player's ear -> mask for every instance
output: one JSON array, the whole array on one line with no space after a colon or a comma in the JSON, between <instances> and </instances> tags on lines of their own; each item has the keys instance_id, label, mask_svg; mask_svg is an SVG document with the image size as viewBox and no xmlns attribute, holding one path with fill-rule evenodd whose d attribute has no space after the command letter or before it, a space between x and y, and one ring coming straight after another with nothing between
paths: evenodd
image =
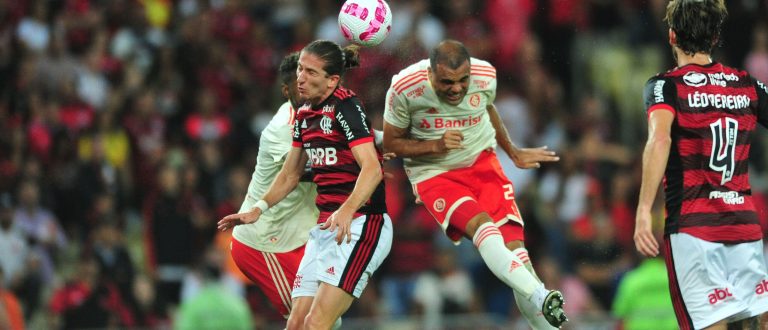
<instances>
[{"instance_id":1,"label":"player's ear","mask_svg":"<svg viewBox=\"0 0 768 330\"><path fill-rule=\"evenodd\" d=\"M288 85L283 83L282 85L281 83L281 91L283 98L289 98L289 89Z\"/></svg>"},{"instance_id":2,"label":"player's ear","mask_svg":"<svg viewBox=\"0 0 768 330\"><path fill-rule=\"evenodd\" d=\"M340 81L340 76L338 75L330 75L329 78L328 88L334 88L339 85Z\"/></svg>"},{"instance_id":3,"label":"player's ear","mask_svg":"<svg viewBox=\"0 0 768 330\"><path fill-rule=\"evenodd\" d=\"M676 39L676 33L670 28L668 32L669 38L669 43L671 46L675 46L677 42Z\"/></svg>"}]
</instances>

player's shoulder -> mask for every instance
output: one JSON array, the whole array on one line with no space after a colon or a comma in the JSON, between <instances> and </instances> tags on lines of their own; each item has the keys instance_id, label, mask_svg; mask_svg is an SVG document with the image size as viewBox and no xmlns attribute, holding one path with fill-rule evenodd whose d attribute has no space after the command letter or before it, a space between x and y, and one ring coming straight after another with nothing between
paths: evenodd
<instances>
[{"instance_id":1,"label":"player's shoulder","mask_svg":"<svg viewBox=\"0 0 768 330\"><path fill-rule=\"evenodd\" d=\"M470 58L471 70L471 75L470 88L475 91L495 90L496 74L496 69L493 65L486 61L474 58Z\"/></svg>"},{"instance_id":2,"label":"player's shoulder","mask_svg":"<svg viewBox=\"0 0 768 330\"><path fill-rule=\"evenodd\" d=\"M429 59L424 59L409 66L402 70L397 75L393 76L390 88L393 89L396 94L402 94L407 91L422 89L423 90L425 84L428 83L428 76L427 72L429 67Z\"/></svg>"},{"instance_id":3,"label":"player's shoulder","mask_svg":"<svg viewBox=\"0 0 768 330\"><path fill-rule=\"evenodd\" d=\"M342 86L338 86L336 90L334 91L333 95L337 100L338 102L342 102L352 100L352 99L357 97L354 91L352 91L352 90Z\"/></svg>"},{"instance_id":4,"label":"player's shoulder","mask_svg":"<svg viewBox=\"0 0 768 330\"><path fill-rule=\"evenodd\" d=\"M471 69L474 76L475 71L476 72L486 72L491 74L495 77L496 73L496 69L490 62L472 57L470 59Z\"/></svg>"},{"instance_id":5,"label":"player's shoulder","mask_svg":"<svg viewBox=\"0 0 768 330\"><path fill-rule=\"evenodd\" d=\"M646 87L656 85L658 81L670 82L670 84L676 75L677 77L676 69L671 69L666 71L657 73L649 78L648 79L645 84Z\"/></svg>"},{"instance_id":6,"label":"player's shoulder","mask_svg":"<svg viewBox=\"0 0 768 330\"><path fill-rule=\"evenodd\" d=\"M282 130L286 126L292 125L293 118L295 113L290 103L291 102L286 102L281 105L268 124L264 129L264 132L272 132Z\"/></svg>"}]
</instances>

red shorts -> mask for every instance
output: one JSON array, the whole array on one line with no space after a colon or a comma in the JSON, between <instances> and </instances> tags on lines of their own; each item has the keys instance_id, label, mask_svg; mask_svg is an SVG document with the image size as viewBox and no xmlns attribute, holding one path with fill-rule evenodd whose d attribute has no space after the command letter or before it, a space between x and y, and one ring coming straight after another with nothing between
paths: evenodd
<instances>
[{"instance_id":1,"label":"red shorts","mask_svg":"<svg viewBox=\"0 0 768 330\"><path fill-rule=\"evenodd\" d=\"M470 219L483 212L489 215L502 233L505 243L516 240L524 240L522 219L514 198L514 190L511 182L504 174L494 151L483 151L472 166L453 170L436 176L415 185L414 192L452 240L459 241L462 236L472 239L466 232L466 226Z\"/></svg>"},{"instance_id":2,"label":"red shorts","mask_svg":"<svg viewBox=\"0 0 768 330\"><path fill-rule=\"evenodd\" d=\"M292 305L291 296L292 285L296 276L296 272L304 254L305 244L293 251L282 253L271 253L259 251L241 243L233 238L231 248L232 257L239 269L252 281L258 286L281 315L286 317L290 314L290 310Z\"/></svg>"}]
</instances>

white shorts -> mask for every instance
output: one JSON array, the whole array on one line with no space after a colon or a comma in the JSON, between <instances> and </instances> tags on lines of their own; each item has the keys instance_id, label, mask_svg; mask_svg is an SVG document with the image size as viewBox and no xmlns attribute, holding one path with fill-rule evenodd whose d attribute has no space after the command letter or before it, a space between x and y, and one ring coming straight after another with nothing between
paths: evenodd
<instances>
[{"instance_id":1,"label":"white shorts","mask_svg":"<svg viewBox=\"0 0 768 330\"><path fill-rule=\"evenodd\" d=\"M351 224L352 240L349 244L345 241L338 245L335 240L337 233L329 230L321 230L319 225L312 228L293 286L292 298L311 296L315 296L321 281L342 289L355 297L359 298L367 284L370 277L381 264L390 252L393 232L390 217L386 214L375 214L356 217Z\"/></svg>"},{"instance_id":2,"label":"white shorts","mask_svg":"<svg viewBox=\"0 0 768 330\"><path fill-rule=\"evenodd\" d=\"M684 233L668 235L666 259L670 283L670 291L680 329L701 329L723 320L729 323L761 314L768 311L768 273L763 255L763 240L737 244L725 244L706 241Z\"/></svg>"}]
</instances>

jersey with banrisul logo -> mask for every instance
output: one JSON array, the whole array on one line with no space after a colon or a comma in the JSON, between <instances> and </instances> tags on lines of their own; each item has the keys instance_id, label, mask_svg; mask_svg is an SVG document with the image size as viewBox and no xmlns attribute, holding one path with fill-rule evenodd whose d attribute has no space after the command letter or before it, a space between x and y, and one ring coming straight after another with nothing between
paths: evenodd
<instances>
[{"instance_id":1,"label":"jersey with banrisul logo","mask_svg":"<svg viewBox=\"0 0 768 330\"><path fill-rule=\"evenodd\" d=\"M671 128L672 143L665 176L665 185L667 216L665 233L686 233L707 241L727 243L747 242L762 239L762 234L752 197L748 174L748 164L752 135L757 123L768 127L768 89L745 72L716 63L704 66L690 64L650 78L644 90L644 99L648 114L656 110L668 110L676 115Z\"/></svg>"},{"instance_id":2,"label":"jersey with banrisul logo","mask_svg":"<svg viewBox=\"0 0 768 330\"><path fill-rule=\"evenodd\" d=\"M451 150L446 154L404 158L404 165L411 182L415 184L450 170L472 165L483 150L496 147L495 131L489 119L486 107L493 104L496 94L496 69L487 62L471 58L471 71L468 92L460 104L455 106L440 101L429 81L427 74L429 60L422 60L406 68L392 78L392 82L387 94L384 117L387 123L400 128L409 128L411 138L422 140L439 140L447 129L460 130L464 137L464 149Z\"/></svg>"},{"instance_id":3,"label":"jersey with banrisul logo","mask_svg":"<svg viewBox=\"0 0 768 330\"><path fill-rule=\"evenodd\" d=\"M352 147L369 142L374 143L374 135L362 104L352 91L339 86L325 101L313 107L308 103L298 109L294 125L293 146L303 148L308 155L317 188L316 204L320 212L318 223L322 223L345 202L353 190L361 169L351 151ZM356 214L379 214L386 213L384 193L384 183L382 180L369 200L358 210ZM381 153L377 149L378 159L382 161Z\"/></svg>"}]
</instances>

